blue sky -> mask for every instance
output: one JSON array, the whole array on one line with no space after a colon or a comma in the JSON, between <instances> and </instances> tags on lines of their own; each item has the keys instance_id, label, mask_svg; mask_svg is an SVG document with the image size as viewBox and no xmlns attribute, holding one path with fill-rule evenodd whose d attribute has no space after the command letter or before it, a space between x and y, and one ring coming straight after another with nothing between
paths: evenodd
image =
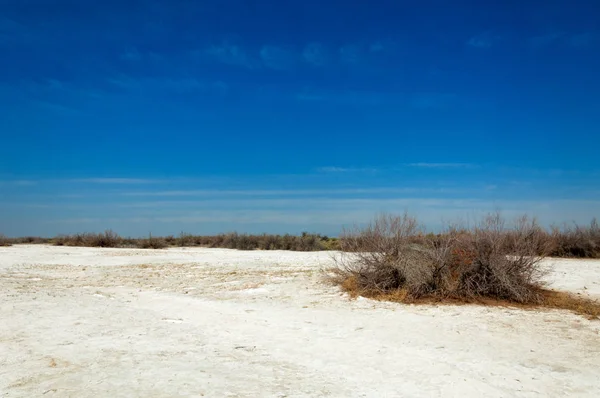
<instances>
[{"instance_id":1,"label":"blue sky","mask_svg":"<svg viewBox=\"0 0 600 398\"><path fill-rule=\"evenodd\" d=\"M366 221L380 211L411 212L432 227L499 208L508 216L529 212L546 224L575 221L586 222L600 214L600 18L600 5L593 1L353 1L132 1L0 0L0 232L10 235L47 235L112 228L125 235L240 231L297 233L304 230L335 234L344 226Z\"/></svg>"}]
</instances>

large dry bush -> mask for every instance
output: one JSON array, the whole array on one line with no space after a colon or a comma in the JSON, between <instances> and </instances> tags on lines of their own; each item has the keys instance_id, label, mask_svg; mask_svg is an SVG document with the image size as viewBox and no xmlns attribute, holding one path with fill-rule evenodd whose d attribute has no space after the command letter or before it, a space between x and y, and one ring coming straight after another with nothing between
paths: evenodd
<instances>
[{"instance_id":1,"label":"large dry bush","mask_svg":"<svg viewBox=\"0 0 600 398\"><path fill-rule=\"evenodd\" d=\"M545 234L535 221L521 217L509 230L498 213L488 216L473 228L469 229L450 228L441 235L424 235L416 219L405 214L401 216L382 215L366 227L343 233L340 243L341 249L346 252L338 256L337 279L365 295L398 293L408 299L417 299L425 297L473 299L483 297L525 303L539 302L542 272L539 263L543 256Z\"/></svg>"}]
</instances>

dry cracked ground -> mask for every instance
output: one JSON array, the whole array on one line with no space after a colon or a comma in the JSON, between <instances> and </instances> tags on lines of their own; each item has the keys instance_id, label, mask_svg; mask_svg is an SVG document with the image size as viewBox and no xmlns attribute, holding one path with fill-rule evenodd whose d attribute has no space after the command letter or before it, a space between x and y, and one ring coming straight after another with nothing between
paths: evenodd
<instances>
[{"instance_id":1,"label":"dry cracked ground","mask_svg":"<svg viewBox=\"0 0 600 398\"><path fill-rule=\"evenodd\" d=\"M600 322L559 310L527 310L473 306L416 306L377 302L365 299L352 300L324 281L324 273L332 264L331 253L245 252L220 249L176 248L161 250L73 248L33 245L20 245L0 249L0 397L10 397L362 397L600 397ZM600 261L550 259L545 261L550 287L600 299Z\"/></svg>"}]
</instances>

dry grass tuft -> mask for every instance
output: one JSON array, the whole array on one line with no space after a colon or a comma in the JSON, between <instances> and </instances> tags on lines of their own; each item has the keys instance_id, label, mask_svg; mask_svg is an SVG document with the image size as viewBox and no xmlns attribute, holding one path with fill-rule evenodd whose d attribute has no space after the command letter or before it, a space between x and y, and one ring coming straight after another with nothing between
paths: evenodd
<instances>
[{"instance_id":1,"label":"dry grass tuft","mask_svg":"<svg viewBox=\"0 0 600 398\"><path fill-rule=\"evenodd\" d=\"M340 285L343 291L347 293L353 298L360 296L362 292L359 285L358 280L356 276L351 275L346 278L342 281Z\"/></svg>"},{"instance_id":2,"label":"dry grass tuft","mask_svg":"<svg viewBox=\"0 0 600 398\"><path fill-rule=\"evenodd\" d=\"M586 316L589 319L600 319L600 302L589 298L583 297L566 292L562 292L549 290L543 290L544 300L542 306L548 308L568 310L572 312Z\"/></svg>"},{"instance_id":3,"label":"dry grass tuft","mask_svg":"<svg viewBox=\"0 0 600 398\"><path fill-rule=\"evenodd\" d=\"M564 292L545 289L539 289L538 294L541 299L536 303L520 303L506 300L481 297L443 297L432 295L416 298L409 293L408 289L401 288L386 292L366 289L361 288L355 276L349 276L338 283L342 291L346 293L353 299L363 297L378 301L386 301L407 304L438 305L478 305L494 307L510 307L528 310L543 309L551 309L566 310L586 317L591 320L600 319L600 301Z\"/></svg>"}]
</instances>

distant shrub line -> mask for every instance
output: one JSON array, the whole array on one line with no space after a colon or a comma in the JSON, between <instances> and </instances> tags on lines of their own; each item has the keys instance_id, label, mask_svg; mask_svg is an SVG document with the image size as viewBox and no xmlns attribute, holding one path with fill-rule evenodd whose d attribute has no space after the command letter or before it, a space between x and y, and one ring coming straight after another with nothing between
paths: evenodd
<instances>
[{"instance_id":1,"label":"distant shrub line","mask_svg":"<svg viewBox=\"0 0 600 398\"><path fill-rule=\"evenodd\" d=\"M337 239L317 234L303 233L299 236L291 235L272 235L268 234L256 235L233 233L221 234L213 236L202 236L183 233L176 237L175 236L139 238L124 238L110 230L103 233L84 233L69 235L61 235L40 243L47 243L62 246L104 247L125 248L142 248L161 249L169 247L196 247L223 248L245 250L270 250L311 251L334 250L339 247Z\"/></svg>"},{"instance_id":2,"label":"distant shrub line","mask_svg":"<svg viewBox=\"0 0 600 398\"><path fill-rule=\"evenodd\" d=\"M231 233L208 236L182 233L178 236L135 238L122 237L109 229L103 233L81 233L70 235L62 235L52 238L31 237L8 238L0 233L0 246L9 246L13 244L51 244L63 246L142 248L192 247L225 248L244 250L279 250L302 251L340 250L352 250L347 244L341 244L344 237L340 239L317 234L303 233L299 236L266 234L258 235ZM552 257L575 258L600 258L600 228L595 218L588 226L566 225L545 230L539 227L537 231L540 246L536 250L537 254L544 254ZM430 244L439 245L448 239L448 230L441 234L423 233L420 229L408 238L414 244ZM506 236L504 245L514 241L514 231L502 231ZM463 229L458 231L463 237L473 233L473 229Z\"/></svg>"}]
</instances>

